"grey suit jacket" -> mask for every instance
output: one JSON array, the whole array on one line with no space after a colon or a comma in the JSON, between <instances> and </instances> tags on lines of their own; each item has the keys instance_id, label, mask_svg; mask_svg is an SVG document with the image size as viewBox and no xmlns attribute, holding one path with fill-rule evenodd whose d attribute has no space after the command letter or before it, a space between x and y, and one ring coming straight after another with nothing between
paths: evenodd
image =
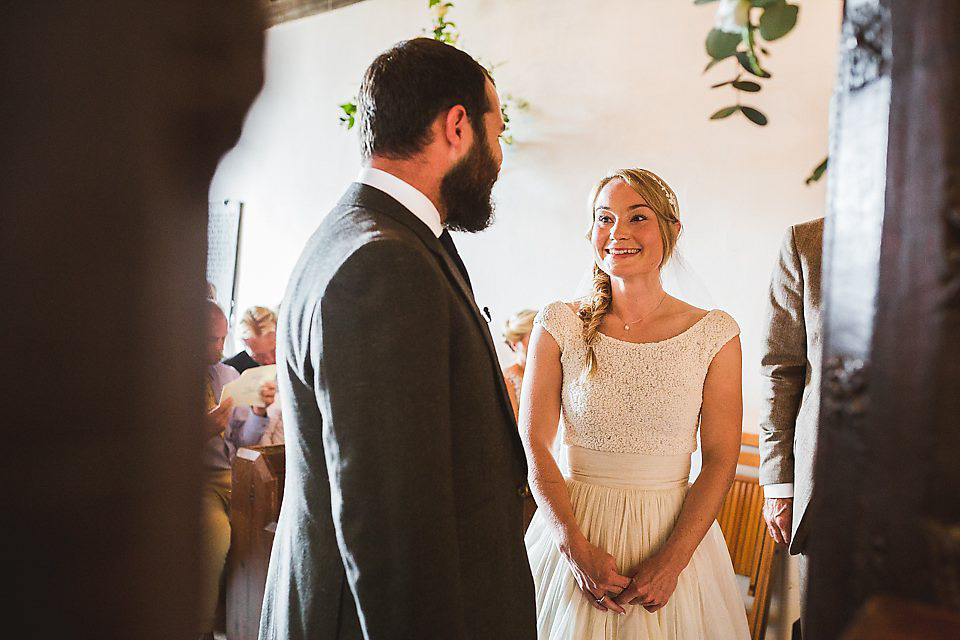
<instances>
[{"instance_id":1,"label":"grey suit jacket","mask_svg":"<svg viewBox=\"0 0 960 640\"><path fill-rule=\"evenodd\" d=\"M355 183L312 236L295 268L280 310L278 374L286 431L286 477L283 502L270 563L260 631L260 640L393 639L536 638L533 584L523 542L522 498L527 466L487 325L459 272L429 228L390 196L372 187Z\"/></svg>"},{"instance_id":2,"label":"grey suit jacket","mask_svg":"<svg viewBox=\"0 0 960 640\"><path fill-rule=\"evenodd\" d=\"M793 528L790 553L803 553L809 531L809 524L804 517L811 498L814 458L817 439L822 346L821 288L821 269L824 219L819 219L792 226L785 237L771 282L765 335L763 339L761 367L763 386L763 399L760 424L760 485L794 482Z\"/></svg>"}]
</instances>

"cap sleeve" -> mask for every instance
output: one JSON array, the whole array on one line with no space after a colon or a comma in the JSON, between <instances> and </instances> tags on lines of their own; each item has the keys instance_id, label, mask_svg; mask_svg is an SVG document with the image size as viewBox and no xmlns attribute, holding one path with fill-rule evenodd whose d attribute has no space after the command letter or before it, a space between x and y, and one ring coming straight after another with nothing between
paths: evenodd
<instances>
[{"instance_id":1,"label":"cap sleeve","mask_svg":"<svg viewBox=\"0 0 960 640\"><path fill-rule=\"evenodd\" d=\"M731 340L740 334L740 328L738 324L731 315L724 311L720 310L711 311L707 329L708 361L712 361L716 354Z\"/></svg>"},{"instance_id":2,"label":"cap sleeve","mask_svg":"<svg viewBox=\"0 0 960 640\"><path fill-rule=\"evenodd\" d=\"M571 333L571 321L577 320L573 312L563 301L555 301L545 306L539 311L534 320L534 326L542 326L554 339L563 353L567 346Z\"/></svg>"}]
</instances>

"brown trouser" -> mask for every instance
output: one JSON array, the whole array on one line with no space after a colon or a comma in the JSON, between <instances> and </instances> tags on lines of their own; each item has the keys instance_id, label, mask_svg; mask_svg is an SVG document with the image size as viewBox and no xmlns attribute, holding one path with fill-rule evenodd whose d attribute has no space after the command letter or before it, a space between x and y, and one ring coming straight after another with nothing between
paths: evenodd
<instances>
[{"instance_id":1,"label":"brown trouser","mask_svg":"<svg viewBox=\"0 0 960 640\"><path fill-rule=\"evenodd\" d=\"M201 633L213 631L217 626L218 608L223 580L223 572L230 545L231 531L229 518L231 494L231 470L219 470L207 471L201 497L201 550L200 619Z\"/></svg>"}]
</instances>

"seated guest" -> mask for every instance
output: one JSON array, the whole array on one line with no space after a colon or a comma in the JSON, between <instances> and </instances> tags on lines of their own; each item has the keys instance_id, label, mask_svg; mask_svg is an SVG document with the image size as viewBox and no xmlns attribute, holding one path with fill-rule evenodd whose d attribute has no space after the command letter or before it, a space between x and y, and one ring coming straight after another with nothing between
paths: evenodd
<instances>
[{"instance_id":1,"label":"seated guest","mask_svg":"<svg viewBox=\"0 0 960 640\"><path fill-rule=\"evenodd\" d=\"M277 316L273 310L262 306L255 306L246 310L240 320L241 336L246 346L245 350L223 361L241 373L247 369L276 363L276 328ZM259 444L264 445L284 444L283 422L279 402L275 401L268 409L268 423Z\"/></svg>"},{"instance_id":2,"label":"seated guest","mask_svg":"<svg viewBox=\"0 0 960 640\"><path fill-rule=\"evenodd\" d=\"M525 309L516 313L505 322L504 329L502 334L507 344L514 354L514 363L502 370L511 404L516 418L518 414L519 401L529 339L536 311Z\"/></svg>"},{"instance_id":3,"label":"seated guest","mask_svg":"<svg viewBox=\"0 0 960 640\"><path fill-rule=\"evenodd\" d=\"M223 362L241 373L247 369L263 365L276 364L276 329L277 317L275 312L267 307L255 306L246 310L240 320L241 337L247 348Z\"/></svg>"},{"instance_id":4,"label":"seated guest","mask_svg":"<svg viewBox=\"0 0 960 640\"><path fill-rule=\"evenodd\" d=\"M227 317L214 301L207 299L208 331L204 357L206 366L206 406L204 442L202 453L204 476L201 506L201 541L202 557L201 612L202 638L213 638L213 629L218 626L217 622L223 571L231 537L229 516L231 493L231 464L238 447L256 444L261 440L268 423L267 408L274 402L276 387L274 382L265 383L259 392L266 407L234 407L231 397L218 403L223 387L229 382L239 377L237 370L219 362L227 332Z\"/></svg>"},{"instance_id":5,"label":"seated guest","mask_svg":"<svg viewBox=\"0 0 960 640\"><path fill-rule=\"evenodd\" d=\"M275 397L274 402L267 407L267 412L268 424L259 442L260 445L279 445L284 444L284 431L281 404L278 397Z\"/></svg>"}]
</instances>

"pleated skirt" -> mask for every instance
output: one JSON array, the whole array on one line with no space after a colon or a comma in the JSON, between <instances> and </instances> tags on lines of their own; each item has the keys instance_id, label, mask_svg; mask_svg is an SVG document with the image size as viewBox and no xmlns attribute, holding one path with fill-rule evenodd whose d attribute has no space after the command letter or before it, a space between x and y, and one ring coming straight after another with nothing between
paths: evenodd
<instances>
[{"instance_id":1,"label":"pleated skirt","mask_svg":"<svg viewBox=\"0 0 960 640\"><path fill-rule=\"evenodd\" d=\"M640 606L625 605L626 615L595 609L576 584L567 562L557 548L542 509L536 512L525 538L535 586L539 640L748 640L749 636L745 609L735 580L732 563L719 526L715 521L680 576L676 590L665 606L652 614ZM593 451L576 447L567 447L569 471L567 485L574 514L581 531L590 542L614 556L621 574L631 577L642 561L656 552L672 532L688 489L690 455L658 456Z\"/></svg>"}]
</instances>

